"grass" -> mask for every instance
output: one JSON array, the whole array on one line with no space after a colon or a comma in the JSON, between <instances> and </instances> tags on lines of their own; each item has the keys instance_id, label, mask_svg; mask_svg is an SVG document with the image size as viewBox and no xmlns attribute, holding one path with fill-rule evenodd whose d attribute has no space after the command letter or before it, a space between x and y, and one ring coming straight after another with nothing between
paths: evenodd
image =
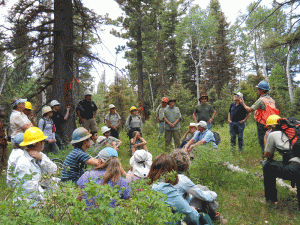
<instances>
[{"instance_id":1,"label":"grass","mask_svg":"<svg viewBox=\"0 0 300 225\"><path fill-rule=\"evenodd\" d=\"M252 174L257 173L262 174L260 148L257 141L256 124L252 121L246 124L244 135L244 151L241 153L237 152L231 152L229 128L227 124L220 126L213 125L213 131L219 132L222 140L217 150L202 146L195 149L194 154L195 158L192 163L189 175L194 182L207 186L218 194L217 202L219 203L219 211L230 222L227 224L235 224L239 225L244 224L285 224L299 224L300 215L297 209L297 196L285 188L278 188L278 195L279 205L277 209L270 208L268 205L264 204L264 188L262 180ZM154 123L146 123L144 127L143 135L147 142L148 151L153 154L153 159L160 153L164 151L164 139L159 147L157 137L158 130ZM119 135L123 143L119 151L119 158L126 171L130 168L129 161L130 157L129 146L129 141L126 134L123 130ZM232 172L222 165L225 161L247 170L249 174L238 172ZM3 190L0 194L0 200L7 192L5 174L0 175L0 186ZM71 146L67 149L60 152L58 156L54 156L50 155L50 157L58 157L64 159L67 154L72 150ZM185 121L182 127L182 134L183 134L189 121ZM281 158L277 154L276 158Z\"/></svg>"}]
</instances>

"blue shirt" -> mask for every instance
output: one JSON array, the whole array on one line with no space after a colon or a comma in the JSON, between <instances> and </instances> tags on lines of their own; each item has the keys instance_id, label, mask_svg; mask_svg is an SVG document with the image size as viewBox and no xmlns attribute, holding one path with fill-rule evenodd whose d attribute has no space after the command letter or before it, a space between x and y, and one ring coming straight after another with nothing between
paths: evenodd
<instances>
[{"instance_id":1,"label":"blue shirt","mask_svg":"<svg viewBox=\"0 0 300 225\"><path fill-rule=\"evenodd\" d=\"M85 162L91 158L91 156L83 150L79 148L74 148L66 158L63 164L62 177L62 181L66 181L71 180L74 182L78 182L77 181L81 176L84 172L83 169L85 165Z\"/></svg>"},{"instance_id":2,"label":"blue shirt","mask_svg":"<svg viewBox=\"0 0 300 225\"><path fill-rule=\"evenodd\" d=\"M102 177L104 176L105 172L104 170L98 171L100 170L94 170L92 171L87 171L81 176L77 182L78 186L82 189L83 189L87 186L85 184L89 182L89 178L95 181L97 185L102 185ZM129 183L124 178L120 178L120 180L115 184L119 186L120 199L126 199L130 197L131 188L130 187ZM95 204L95 200L100 196L96 196L89 199L85 194L82 198L86 200L86 204L89 208L91 207ZM112 187L114 187L114 186L111 178L107 183L108 184ZM111 203L111 207L115 208L115 201L114 199ZM124 188L123 190L121 189Z\"/></svg>"},{"instance_id":3,"label":"blue shirt","mask_svg":"<svg viewBox=\"0 0 300 225\"><path fill-rule=\"evenodd\" d=\"M211 142L213 143L213 147L216 148L217 148L217 144L216 146L214 135L213 132L207 129L206 130L201 133L201 132L196 133L193 138L196 144L199 141L204 140L206 144L207 143Z\"/></svg>"},{"instance_id":4,"label":"blue shirt","mask_svg":"<svg viewBox=\"0 0 300 225\"><path fill-rule=\"evenodd\" d=\"M174 207L176 211L185 215L184 221L188 224L194 224L199 225L199 215L197 211L191 207L188 203L182 196L175 187L171 184L163 182L159 182L156 184L152 184L152 189L158 192L160 192L166 195L167 195L167 203L173 207Z\"/></svg>"},{"instance_id":5,"label":"blue shirt","mask_svg":"<svg viewBox=\"0 0 300 225\"><path fill-rule=\"evenodd\" d=\"M48 118L48 119L44 117L43 117L39 120L38 124L38 128L40 128L43 132L45 136L47 136L46 140L51 140L55 139L55 132L53 132L53 123L52 119Z\"/></svg>"},{"instance_id":6,"label":"blue shirt","mask_svg":"<svg viewBox=\"0 0 300 225\"><path fill-rule=\"evenodd\" d=\"M238 122L245 119L248 113L248 112L244 107L243 105L239 103L237 106L235 102L234 102L232 103L231 104L229 110L230 115L232 123L233 122Z\"/></svg>"}]
</instances>

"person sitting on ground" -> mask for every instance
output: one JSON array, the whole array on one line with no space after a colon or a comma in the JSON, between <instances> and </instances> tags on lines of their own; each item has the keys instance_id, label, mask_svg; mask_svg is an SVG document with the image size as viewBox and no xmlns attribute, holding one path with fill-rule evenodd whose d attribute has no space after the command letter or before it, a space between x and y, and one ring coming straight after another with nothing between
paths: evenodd
<instances>
[{"instance_id":1,"label":"person sitting on ground","mask_svg":"<svg viewBox=\"0 0 300 225\"><path fill-rule=\"evenodd\" d=\"M197 130L197 124L195 123L190 123L189 128L188 126L188 131L184 134L181 140L182 140L182 142L180 146L180 148L183 148L194 136L198 131Z\"/></svg>"},{"instance_id":2,"label":"person sitting on ground","mask_svg":"<svg viewBox=\"0 0 300 225\"><path fill-rule=\"evenodd\" d=\"M129 182L147 178L149 172L152 164L152 154L147 151L143 149L139 150L136 150L133 155L130 159L130 164L132 168L127 174L126 178L127 182Z\"/></svg>"},{"instance_id":3,"label":"person sitting on ground","mask_svg":"<svg viewBox=\"0 0 300 225\"><path fill-rule=\"evenodd\" d=\"M212 142L214 148L217 148L217 146L215 142L214 134L209 130L207 128L207 123L204 121L200 121L198 124L198 130L199 132L195 134L195 136L186 144L184 149L189 152L196 146L199 145L203 145L207 143Z\"/></svg>"},{"instance_id":4,"label":"person sitting on ground","mask_svg":"<svg viewBox=\"0 0 300 225\"><path fill-rule=\"evenodd\" d=\"M276 184L276 178L280 178L296 182L297 189L298 207L300 207L300 194L299 190L300 184L299 180L300 170L300 144L298 139L294 145L295 146L291 146L291 142L289 138L286 133L280 130L280 125L278 124L276 128L274 128L278 130L270 133L268 136L264 154L266 155L266 159L263 163L263 171L265 194L265 199L267 203L273 206L277 205L278 203ZM283 161L274 161L274 154L276 150L283 156ZM272 116L271 114L267 120ZM275 121L278 123L278 120Z\"/></svg>"},{"instance_id":5,"label":"person sitting on ground","mask_svg":"<svg viewBox=\"0 0 300 225\"><path fill-rule=\"evenodd\" d=\"M91 171L87 171L78 179L77 184L80 188L84 190L86 184L93 180L99 185L109 184L111 187L118 186L119 191L121 199L129 199L131 190L129 183L125 179L120 176L125 172L120 161L118 159L118 155L117 151L109 147L107 147L101 151L98 155L99 161L98 166ZM83 194L82 198L86 201L86 205L90 208L95 205L95 201L99 197L97 196L90 198ZM111 203L111 207L115 207L115 199Z\"/></svg>"},{"instance_id":6,"label":"person sitting on ground","mask_svg":"<svg viewBox=\"0 0 300 225\"><path fill-rule=\"evenodd\" d=\"M281 118L280 116L276 115L273 115L269 116L266 122L267 130L267 131L264 137L264 144L266 147L267 139L270 133L277 130L276 127L278 123L277 120Z\"/></svg>"},{"instance_id":7,"label":"person sitting on ground","mask_svg":"<svg viewBox=\"0 0 300 225\"><path fill-rule=\"evenodd\" d=\"M178 177L179 183L174 186L190 205L196 208L198 212L203 212L209 215L212 220L220 222L221 224L225 224L228 222L224 218L220 213L216 211L218 206L218 202L215 202L217 195L215 192L211 191L205 186L200 185L196 185L186 176L182 173L187 173L190 167L190 158L189 154L185 151L181 149L177 149L171 153L171 157L173 158L176 163L178 170Z\"/></svg>"},{"instance_id":8,"label":"person sitting on ground","mask_svg":"<svg viewBox=\"0 0 300 225\"><path fill-rule=\"evenodd\" d=\"M42 113L43 117L39 120L38 125L38 126L43 132L47 137L45 144L44 151L45 155L46 154L50 152L53 152L54 154L58 154L59 150L59 149L56 143L55 132L55 126L52 119L50 118L53 116L53 112L50 106L46 106L42 108Z\"/></svg>"},{"instance_id":9,"label":"person sitting on ground","mask_svg":"<svg viewBox=\"0 0 300 225\"><path fill-rule=\"evenodd\" d=\"M149 172L148 179L150 180L149 184L152 185L152 189L163 194L167 195L167 202L170 206L174 207L175 211L176 211L185 215L184 221L188 224L194 224L199 225L199 213L192 207L184 199L177 189L173 186L178 184L178 171L177 166L173 158L169 154L165 153L160 153L154 160L152 164ZM174 177L170 177L169 173L175 173ZM156 184L152 184L156 181L159 182Z\"/></svg>"},{"instance_id":10,"label":"person sitting on ground","mask_svg":"<svg viewBox=\"0 0 300 225\"><path fill-rule=\"evenodd\" d=\"M141 149L148 150L146 145L147 143L143 137L142 139L140 132L136 131L133 132L133 137L130 141L131 145L131 148L132 154L137 150Z\"/></svg>"},{"instance_id":11,"label":"person sitting on ground","mask_svg":"<svg viewBox=\"0 0 300 225\"><path fill-rule=\"evenodd\" d=\"M105 120L107 125L111 130L111 136L112 136L118 139L119 137L119 126L121 122L121 118L119 114L116 112L116 108L115 105L111 104L109 106L110 111L109 112L105 117Z\"/></svg>"},{"instance_id":12,"label":"person sitting on ground","mask_svg":"<svg viewBox=\"0 0 300 225\"><path fill-rule=\"evenodd\" d=\"M141 134L142 125L143 125L141 117L138 115L137 114L137 108L134 106L133 105L130 109L130 111L131 115L128 116L125 123L125 127L127 130L127 134L129 138L129 140L133 138L133 132L135 131L139 131Z\"/></svg>"},{"instance_id":13,"label":"person sitting on ground","mask_svg":"<svg viewBox=\"0 0 300 225\"><path fill-rule=\"evenodd\" d=\"M56 164L49 159L45 154L41 152L44 147L44 140L47 138L42 131L42 130L36 127L31 127L24 132L23 141L20 146L26 147L22 156L18 159L14 173L13 174L18 177L12 182L16 184L16 186L21 185L24 194L29 194L28 200L32 200L43 201L44 199L43 195L44 189L41 184L41 178L43 174L52 174L56 172L57 168ZM23 182L22 179L26 175L30 175L30 179Z\"/></svg>"},{"instance_id":14,"label":"person sitting on ground","mask_svg":"<svg viewBox=\"0 0 300 225\"><path fill-rule=\"evenodd\" d=\"M93 154L94 152L94 155L97 155L99 151L99 144L97 143L98 137L98 133L96 132L91 132L92 137L91 135L90 146L91 144L89 151L89 153Z\"/></svg>"},{"instance_id":15,"label":"person sitting on ground","mask_svg":"<svg viewBox=\"0 0 300 225\"><path fill-rule=\"evenodd\" d=\"M83 169L87 163L88 164L94 166L98 166L98 160L90 156L86 151L90 146L90 137L92 136L88 131L88 130L82 127L78 127L80 128L75 129L72 135L72 139L71 144L74 144L74 148L69 154L66 158L63 164L62 174L61 181L63 182L71 180L75 183L77 182L77 181L84 172Z\"/></svg>"},{"instance_id":16,"label":"person sitting on ground","mask_svg":"<svg viewBox=\"0 0 300 225\"><path fill-rule=\"evenodd\" d=\"M25 104L25 109L23 111L24 114L26 115L33 125L33 126L37 126L36 125L34 121L34 114L32 112L32 104L28 101L26 101Z\"/></svg>"},{"instance_id":17,"label":"person sitting on ground","mask_svg":"<svg viewBox=\"0 0 300 225\"><path fill-rule=\"evenodd\" d=\"M101 128L101 132L106 138L107 144L105 144L109 147L111 147L115 149L115 150L119 150L120 145L121 147L122 141L112 136L111 135L111 129L106 126L104 126Z\"/></svg>"},{"instance_id":18,"label":"person sitting on ground","mask_svg":"<svg viewBox=\"0 0 300 225\"><path fill-rule=\"evenodd\" d=\"M7 183L9 187L14 187L14 179L11 175L14 173L16 165L19 159L24 153L24 147L21 147L20 144L21 143L23 142L23 137L24 133L19 133L14 137L13 144L13 148L9 156L7 163Z\"/></svg>"}]
</instances>

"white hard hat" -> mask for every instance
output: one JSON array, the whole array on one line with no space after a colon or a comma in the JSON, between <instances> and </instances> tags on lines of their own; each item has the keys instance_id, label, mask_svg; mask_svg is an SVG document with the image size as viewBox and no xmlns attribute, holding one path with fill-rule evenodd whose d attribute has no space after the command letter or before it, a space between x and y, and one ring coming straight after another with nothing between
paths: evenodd
<instances>
[{"instance_id":1,"label":"white hard hat","mask_svg":"<svg viewBox=\"0 0 300 225\"><path fill-rule=\"evenodd\" d=\"M115 105L111 104L109 106L110 109L115 108L116 108Z\"/></svg>"},{"instance_id":2,"label":"white hard hat","mask_svg":"<svg viewBox=\"0 0 300 225\"><path fill-rule=\"evenodd\" d=\"M53 107L53 106L60 105L60 104L57 100L53 100L50 102L50 106Z\"/></svg>"},{"instance_id":3,"label":"white hard hat","mask_svg":"<svg viewBox=\"0 0 300 225\"><path fill-rule=\"evenodd\" d=\"M100 144L104 144L103 143L107 138L104 136L99 136L96 141L96 143Z\"/></svg>"},{"instance_id":4,"label":"white hard hat","mask_svg":"<svg viewBox=\"0 0 300 225\"><path fill-rule=\"evenodd\" d=\"M103 134L111 130L111 129L106 126L103 126L101 129L101 133Z\"/></svg>"},{"instance_id":5,"label":"white hard hat","mask_svg":"<svg viewBox=\"0 0 300 225\"><path fill-rule=\"evenodd\" d=\"M86 95L84 96L91 95L92 95L92 92L88 90L86 90L84 94Z\"/></svg>"},{"instance_id":6,"label":"white hard hat","mask_svg":"<svg viewBox=\"0 0 300 225\"><path fill-rule=\"evenodd\" d=\"M201 127L206 129L207 127L207 122L203 121L200 121L197 125Z\"/></svg>"},{"instance_id":7,"label":"white hard hat","mask_svg":"<svg viewBox=\"0 0 300 225\"><path fill-rule=\"evenodd\" d=\"M47 113L52 111L51 107L49 106L44 106L42 109L42 115L46 114Z\"/></svg>"}]
</instances>

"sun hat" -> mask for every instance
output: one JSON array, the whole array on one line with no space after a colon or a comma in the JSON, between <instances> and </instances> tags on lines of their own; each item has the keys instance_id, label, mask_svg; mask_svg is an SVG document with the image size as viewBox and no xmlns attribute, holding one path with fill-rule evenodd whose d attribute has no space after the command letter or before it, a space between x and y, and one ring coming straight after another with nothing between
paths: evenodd
<instances>
[{"instance_id":1,"label":"sun hat","mask_svg":"<svg viewBox=\"0 0 300 225\"><path fill-rule=\"evenodd\" d=\"M152 164L152 154L145 150L141 149L142 150L136 150L133 155L130 159L130 165L132 166L133 170L133 174L141 178L145 178L147 177L150 170L150 168Z\"/></svg>"},{"instance_id":2,"label":"sun hat","mask_svg":"<svg viewBox=\"0 0 300 225\"><path fill-rule=\"evenodd\" d=\"M114 104L110 104L109 107L111 109L116 108Z\"/></svg>"},{"instance_id":3,"label":"sun hat","mask_svg":"<svg viewBox=\"0 0 300 225\"><path fill-rule=\"evenodd\" d=\"M42 115L47 114L45 113L52 112L53 111L51 107L49 106L44 106L42 109Z\"/></svg>"},{"instance_id":4,"label":"sun hat","mask_svg":"<svg viewBox=\"0 0 300 225\"><path fill-rule=\"evenodd\" d=\"M118 157L118 152L114 149L110 147L107 147L105 148L99 152L97 156L95 157L96 159L100 158L101 159L103 163L107 161L110 157Z\"/></svg>"},{"instance_id":5,"label":"sun hat","mask_svg":"<svg viewBox=\"0 0 300 225\"><path fill-rule=\"evenodd\" d=\"M206 129L207 127L207 123L204 121L200 121L197 125L201 127Z\"/></svg>"},{"instance_id":6,"label":"sun hat","mask_svg":"<svg viewBox=\"0 0 300 225\"><path fill-rule=\"evenodd\" d=\"M53 107L53 106L60 105L60 104L57 100L53 100L50 102L50 106Z\"/></svg>"},{"instance_id":7,"label":"sun hat","mask_svg":"<svg viewBox=\"0 0 300 225\"><path fill-rule=\"evenodd\" d=\"M106 126L103 126L101 129L101 133L103 134L111 130L111 129Z\"/></svg>"},{"instance_id":8,"label":"sun hat","mask_svg":"<svg viewBox=\"0 0 300 225\"><path fill-rule=\"evenodd\" d=\"M96 141L96 143L101 144L105 143L104 142L107 138L104 136L99 136Z\"/></svg>"},{"instance_id":9,"label":"sun hat","mask_svg":"<svg viewBox=\"0 0 300 225\"><path fill-rule=\"evenodd\" d=\"M76 129L73 132L72 137L72 141L69 143L73 144L81 142L91 137L93 135L91 134L90 134L88 130L83 127L80 127Z\"/></svg>"},{"instance_id":10,"label":"sun hat","mask_svg":"<svg viewBox=\"0 0 300 225\"><path fill-rule=\"evenodd\" d=\"M243 98L243 94L241 92L238 92L234 93L234 95L239 97L242 98Z\"/></svg>"}]
</instances>

